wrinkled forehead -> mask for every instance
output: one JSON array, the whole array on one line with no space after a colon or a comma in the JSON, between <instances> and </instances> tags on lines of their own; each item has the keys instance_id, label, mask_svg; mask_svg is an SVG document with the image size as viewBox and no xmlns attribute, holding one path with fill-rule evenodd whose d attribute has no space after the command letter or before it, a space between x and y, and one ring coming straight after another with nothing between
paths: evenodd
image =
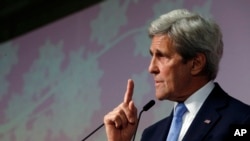
<instances>
[{"instance_id":1,"label":"wrinkled forehead","mask_svg":"<svg viewBox=\"0 0 250 141\"><path fill-rule=\"evenodd\" d=\"M153 52L157 50L165 51L169 50L168 51L174 52L175 51L174 47L174 43L170 36L169 36L166 34L159 34L161 35L156 35L152 37L151 45L150 50L151 51Z\"/></svg>"}]
</instances>

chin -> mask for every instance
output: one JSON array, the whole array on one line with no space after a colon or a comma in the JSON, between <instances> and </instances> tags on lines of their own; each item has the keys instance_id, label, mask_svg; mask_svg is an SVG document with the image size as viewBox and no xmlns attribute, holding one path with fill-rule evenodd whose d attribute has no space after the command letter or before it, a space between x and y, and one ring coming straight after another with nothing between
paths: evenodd
<instances>
[{"instance_id":1,"label":"chin","mask_svg":"<svg viewBox=\"0 0 250 141\"><path fill-rule=\"evenodd\" d=\"M166 99L165 95L164 95L160 93L157 93L155 94L157 99L161 101L163 100L167 100Z\"/></svg>"}]
</instances>

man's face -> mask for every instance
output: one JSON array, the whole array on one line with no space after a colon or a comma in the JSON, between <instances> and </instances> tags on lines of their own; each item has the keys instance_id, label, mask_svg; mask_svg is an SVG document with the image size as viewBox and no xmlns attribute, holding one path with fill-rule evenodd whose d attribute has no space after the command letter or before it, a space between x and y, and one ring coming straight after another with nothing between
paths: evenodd
<instances>
[{"instance_id":1,"label":"man's face","mask_svg":"<svg viewBox=\"0 0 250 141\"><path fill-rule=\"evenodd\" d=\"M157 35L152 38L152 43L150 49L150 53L152 57L151 60L149 67L149 71L154 77L156 93L156 97L160 100L166 99L174 101L182 101L186 99L190 94L189 91L190 85L192 81L191 69L192 67L192 61L189 61L185 63L183 63L182 57L176 51L173 47L173 41L166 35Z\"/></svg>"}]
</instances>

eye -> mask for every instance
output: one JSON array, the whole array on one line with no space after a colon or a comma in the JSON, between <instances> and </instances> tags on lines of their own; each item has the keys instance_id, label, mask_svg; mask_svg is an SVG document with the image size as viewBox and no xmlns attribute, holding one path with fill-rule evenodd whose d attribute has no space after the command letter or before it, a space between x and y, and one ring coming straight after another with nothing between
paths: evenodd
<instances>
[{"instance_id":1,"label":"eye","mask_svg":"<svg viewBox=\"0 0 250 141\"><path fill-rule=\"evenodd\" d=\"M165 57L165 55L161 52L157 51L156 54L157 57Z\"/></svg>"}]
</instances>

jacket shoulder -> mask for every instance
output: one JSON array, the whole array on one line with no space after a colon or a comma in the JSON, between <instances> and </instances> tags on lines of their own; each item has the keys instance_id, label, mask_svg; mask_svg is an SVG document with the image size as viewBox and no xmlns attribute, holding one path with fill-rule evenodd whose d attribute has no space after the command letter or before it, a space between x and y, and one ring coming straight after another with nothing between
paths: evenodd
<instances>
[{"instance_id":1,"label":"jacket shoulder","mask_svg":"<svg viewBox=\"0 0 250 141\"><path fill-rule=\"evenodd\" d=\"M144 130L142 134L141 141L155 141L155 139L165 140L166 138L169 127L168 122L171 122L169 118L170 117L167 117L153 124L145 129Z\"/></svg>"}]
</instances>

